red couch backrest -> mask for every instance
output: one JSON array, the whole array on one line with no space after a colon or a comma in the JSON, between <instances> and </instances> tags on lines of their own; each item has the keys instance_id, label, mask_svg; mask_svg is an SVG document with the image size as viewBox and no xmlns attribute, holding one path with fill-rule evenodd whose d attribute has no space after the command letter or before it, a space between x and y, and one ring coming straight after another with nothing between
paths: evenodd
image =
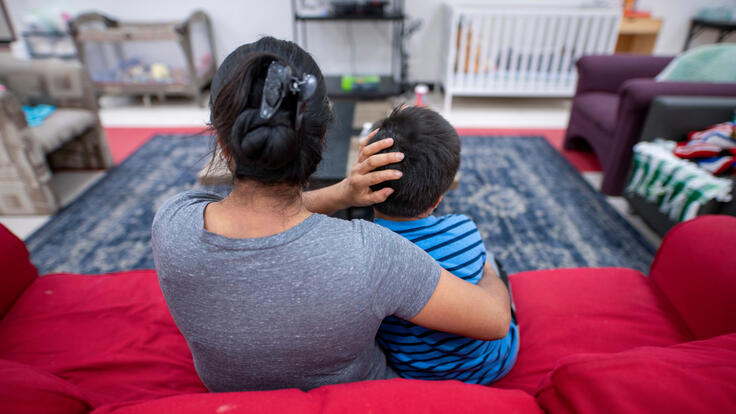
<instances>
[{"instance_id":1,"label":"red couch backrest","mask_svg":"<svg viewBox=\"0 0 736 414\"><path fill-rule=\"evenodd\" d=\"M4 315L16 299L38 276L37 268L29 261L29 254L23 242L0 223L0 318Z\"/></svg>"},{"instance_id":2,"label":"red couch backrest","mask_svg":"<svg viewBox=\"0 0 736 414\"><path fill-rule=\"evenodd\" d=\"M700 217L676 226L665 236L651 267L650 276L676 310L681 318L694 336L700 340L728 333L736 332L736 260L736 217L711 215Z\"/></svg>"}]
</instances>

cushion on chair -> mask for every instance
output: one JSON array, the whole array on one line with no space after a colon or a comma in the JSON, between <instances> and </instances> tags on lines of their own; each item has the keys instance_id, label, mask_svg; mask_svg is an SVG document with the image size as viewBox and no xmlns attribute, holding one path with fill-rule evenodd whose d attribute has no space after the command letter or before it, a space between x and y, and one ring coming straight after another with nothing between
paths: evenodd
<instances>
[{"instance_id":1,"label":"cushion on chair","mask_svg":"<svg viewBox=\"0 0 736 414\"><path fill-rule=\"evenodd\" d=\"M0 358L17 361L53 374L79 387L95 406L111 402L158 398L185 393L207 391L196 374L187 344L175 325L162 296L155 271L143 270L96 276L58 274L39 277L17 300L14 305L0 322Z\"/></svg>"},{"instance_id":2,"label":"cushion on chair","mask_svg":"<svg viewBox=\"0 0 736 414\"><path fill-rule=\"evenodd\" d=\"M18 414L34 414L38 413L51 414L81 414L89 412L92 407L90 403L86 401L81 392L76 386L50 374L16 362L4 360L0 360L0 412Z\"/></svg>"},{"instance_id":3,"label":"cushion on chair","mask_svg":"<svg viewBox=\"0 0 736 414\"><path fill-rule=\"evenodd\" d=\"M81 109L57 108L42 124L36 127L32 128L32 132L44 151L47 153L54 151L73 138L77 136L89 128L95 125L96 121L96 116L92 111Z\"/></svg>"},{"instance_id":4,"label":"cushion on chair","mask_svg":"<svg viewBox=\"0 0 736 414\"><path fill-rule=\"evenodd\" d=\"M588 92L577 96L574 99L575 110L606 132L612 135L615 130L619 98L617 94L604 92Z\"/></svg>"},{"instance_id":5,"label":"cushion on chair","mask_svg":"<svg viewBox=\"0 0 736 414\"><path fill-rule=\"evenodd\" d=\"M155 414L170 412L179 414L196 413L296 413L300 414L313 413L329 414L334 413L405 413L409 412L430 413L543 413L532 396L517 390L503 390L485 386L464 384L457 381L430 381L399 379L370 381L324 386L307 392L291 389L271 391L243 392L177 396L138 404L113 405L97 409L94 414Z\"/></svg>"},{"instance_id":6,"label":"cushion on chair","mask_svg":"<svg viewBox=\"0 0 736 414\"><path fill-rule=\"evenodd\" d=\"M621 268L582 268L578 269L560 269L519 273L509 277L514 299L520 332L520 350L515 368L494 385L505 388L518 388L533 394L545 374L552 370L559 359L576 353L597 352L607 353L624 351L639 346L668 346L693 339L670 305L653 286L652 281L638 271Z\"/></svg>"},{"instance_id":7,"label":"cushion on chair","mask_svg":"<svg viewBox=\"0 0 736 414\"><path fill-rule=\"evenodd\" d=\"M544 380L536 399L546 411L552 413L696 413L736 413L736 334L729 334L707 340L687 343L665 348L643 347L620 353L610 354L579 354L562 359L557 366Z\"/></svg>"}]
</instances>

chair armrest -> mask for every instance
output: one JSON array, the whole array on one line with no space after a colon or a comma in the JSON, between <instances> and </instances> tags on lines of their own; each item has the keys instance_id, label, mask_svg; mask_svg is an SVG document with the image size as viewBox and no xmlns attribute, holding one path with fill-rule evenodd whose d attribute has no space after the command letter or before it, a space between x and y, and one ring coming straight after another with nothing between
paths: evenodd
<instances>
[{"instance_id":1,"label":"chair armrest","mask_svg":"<svg viewBox=\"0 0 736 414\"><path fill-rule=\"evenodd\" d=\"M2 269L0 279L0 317L2 317L10 308L14 302L22 293L38 276L37 268L29 261L29 254L23 242L0 223L0 269Z\"/></svg>"},{"instance_id":2,"label":"chair armrest","mask_svg":"<svg viewBox=\"0 0 736 414\"><path fill-rule=\"evenodd\" d=\"M664 237L650 270L650 278L673 306L685 324L697 339L704 339L736 331L736 253L736 218L722 215L705 215L677 225Z\"/></svg>"},{"instance_id":3,"label":"chair armrest","mask_svg":"<svg viewBox=\"0 0 736 414\"><path fill-rule=\"evenodd\" d=\"M711 96L715 97L722 96L729 97L736 96L736 83L681 82L657 81L653 79L631 79L624 82L619 90L620 101L619 104L619 120L622 110L637 111L648 110L654 98L658 96L666 95L689 96Z\"/></svg>"},{"instance_id":4,"label":"chair armrest","mask_svg":"<svg viewBox=\"0 0 736 414\"><path fill-rule=\"evenodd\" d=\"M23 60L5 56L0 58L0 81L25 104L42 103L48 103L63 107L79 108L97 111L98 107L94 85L80 62L49 60Z\"/></svg>"},{"instance_id":5,"label":"chair armrest","mask_svg":"<svg viewBox=\"0 0 736 414\"><path fill-rule=\"evenodd\" d=\"M704 129L712 125L733 119L736 108L736 97L684 96L657 96L651 104L641 136L641 141L649 141L659 138L671 140L684 140L689 132Z\"/></svg>"},{"instance_id":6,"label":"chair armrest","mask_svg":"<svg viewBox=\"0 0 736 414\"><path fill-rule=\"evenodd\" d=\"M577 61L578 79L576 94L594 91L616 93L626 80L637 78L653 78L662 71L673 58L623 54L616 54L612 55L591 55L583 56Z\"/></svg>"},{"instance_id":7,"label":"chair armrest","mask_svg":"<svg viewBox=\"0 0 736 414\"><path fill-rule=\"evenodd\" d=\"M624 82L619 92L620 99L617 115L617 129L612 151L627 155L623 159L628 160L618 167L622 176L628 171L633 145L639 141L646 116L655 97L665 95L694 96L736 96L736 83L666 82L660 82L653 79L631 79Z\"/></svg>"},{"instance_id":8,"label":"chair armrest","mask_svg":"<svg viewBox=\"0 0 736 414\"><path fill-rule=\"evenodd\" d=\"M22 108L22 104L18 98L12 93L8 91L0 91L0 135L4 134L7 127L11 125L17 130L21 131L29 127ZM4 137L0 136L0 141L4 141Z\"/></svg>"}]
</instances>

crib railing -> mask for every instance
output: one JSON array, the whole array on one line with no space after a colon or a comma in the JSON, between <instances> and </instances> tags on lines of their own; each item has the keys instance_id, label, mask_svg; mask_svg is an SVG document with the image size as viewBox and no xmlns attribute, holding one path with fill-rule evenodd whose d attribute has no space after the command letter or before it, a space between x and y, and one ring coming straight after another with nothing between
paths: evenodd
<instances>
[{"instance_id":1,"label":"crib railing","mask_svg":"<svg viewBox=\"0 0 736 414\"><path fill-rule=\"evenodd\" d=\"M620 22L620 9L566 8L550 8L458 7L448 6L451 11L449 15L449 33L444 84L445 94L445 111L449 111L454 96L572 96L577 80L575 61L584 54L604 54L613 52Z\"/></svg>"}]
</instances>

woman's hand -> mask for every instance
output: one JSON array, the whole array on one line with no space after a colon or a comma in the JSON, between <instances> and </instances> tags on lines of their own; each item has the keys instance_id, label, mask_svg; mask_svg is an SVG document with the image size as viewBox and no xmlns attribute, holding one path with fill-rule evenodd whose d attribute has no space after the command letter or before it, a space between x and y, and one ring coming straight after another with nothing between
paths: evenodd
<instances>
[{"instance_id":1,"label":"woman's hand","mask_svg":"<svg viewBox=\"0 0 736 414\"><path fill-rule=\"evenodd\" d=\"M403 153L397 152L379 154L377 153L393 145L393 138L387 138L369 145L367 144L379 130L375 130L361 141L358 156L356 162L351 169L349 176L341 182L344 188L347 203L351 206L367 206L385 201L394 189L386 188L376 191L371 190L371 186L387 181L399 179L403 174L397 170L387 170L373 171L377 168L402 161L404 157Z\"/></svg>"},{"instance_id":2,"label":"woman's hand","mask_svg":"<svg viewBox=\"0 0 736 414\"><path fill-rule=\"evenodd\" d=\"M382 150L390 147L393 143L393 139L389 138L367 145L370 140L375 134L377 129L361 141L357 159L348 176L338 184L304 193L303 198L306 208L313 212L325 214L331 214L341 209L357 206L366 206L382 202L394 191L390 188L385 188L378 191L371 190L370 186L386 181L399 179L402 174L397 170L388 170L374 171L376 168L401 161L405 155L397 152L381 154L377 154Z\"/></svg>"}]
</instances>

